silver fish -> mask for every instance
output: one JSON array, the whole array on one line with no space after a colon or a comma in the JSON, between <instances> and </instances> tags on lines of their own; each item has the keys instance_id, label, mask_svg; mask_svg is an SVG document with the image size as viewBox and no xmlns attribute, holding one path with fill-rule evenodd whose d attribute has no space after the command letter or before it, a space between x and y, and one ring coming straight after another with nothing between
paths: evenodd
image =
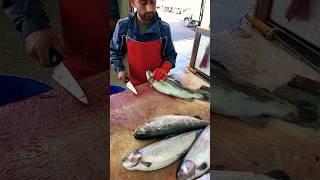
<instances>
[{"instance_id":1,"label":"silver fish","mask_svg":"<svg viewBox=\"0 0 320 180\"><path fill-rule=\"evenodd\" d=\"M165 115L163 116L157 117L146 123L135 131L134 136L137 139L145 139L159 137L163 137L172 134L176 134L206 127L209 123L209 121L205 120L201 120L200 117L196 116L194 117L190 116L174 115Z\"/></svg>"},{"instance_id":2,"label":"silver fish","mask_svg":"<svg viewBox=\"0 0 320 180\"><path fill-rule=\"evenodd\" d=\"M196 99L205 101L209 101L209 93L210 93L207 87L202 87L202 88L195 91L182 86L182 84L175 80L169 77L165 80L156 81L153 78L152 72L149 70L145 72L148 80L155 89L160 92L164 94L184 99Z\"/></svg>"},{"instance_id":3,"label":"silver fish","mask_svg":"<svg viewBox=\"0 0 320 180\"><path fill-rule=\"evenodd\" d=\"M275 96L271 93L264 89L257 87L250 83L234 77L222 67L223 65L215 66L217 65L212 65L211 68L214 72L211 84L213 85L212 92L212 96L211 103L212 101L211 111L215 113L230 116L238 117L243 120L251 122L264 123L264 121L259 117L273 117L289 121L297 121L300 119L314 119L314 113L307 113L311 110L306 106L297 106L286 101L282 100Z\"/></svg>"},{"instance_id":4,"label":"silver fish","mask_svg":"<svg viewBox=\"0 0 320 180\"><path fill-rule=\"evenodd\" d=\"M199 134L200 134L201 130L197 130L185 133L166 139L152 143L146 146L136 150L130 153L122 160L122 164L126 169L131 170L151 171L163 168L171 164L184 155Z\"/></svg>"},{"instance_id":5,"label":"silver fish","mask_svg":"<svg viewBox=\"0 0 320 180\"><path fill-rule=\"evenodd\" d=\"M207 171L210 167L210 125L208 125L202 132L189 150L181 163L177 173L177 179L180 180L190 180L198 177L202 175L207 172Z\"/></svg>"}]
</instances>

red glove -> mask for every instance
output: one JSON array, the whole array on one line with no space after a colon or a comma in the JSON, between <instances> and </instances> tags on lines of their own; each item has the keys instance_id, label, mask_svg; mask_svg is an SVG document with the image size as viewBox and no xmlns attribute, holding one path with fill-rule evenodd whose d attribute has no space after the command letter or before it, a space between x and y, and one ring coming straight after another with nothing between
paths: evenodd
<instances>
[{"instance_id":1,"label":"red glove","mask_svg":"<svg viewBox=\"0 0 320 180\"><path fill-rule=\"evenodd\" d=\"M166 80L167 78L167 74L168 74L170 70L173 66L170 62L166 61L164 61L161 66L160 68L156 68L153 72L153 78L158 81L161 80Z\"/></svg>"}]
</instances>

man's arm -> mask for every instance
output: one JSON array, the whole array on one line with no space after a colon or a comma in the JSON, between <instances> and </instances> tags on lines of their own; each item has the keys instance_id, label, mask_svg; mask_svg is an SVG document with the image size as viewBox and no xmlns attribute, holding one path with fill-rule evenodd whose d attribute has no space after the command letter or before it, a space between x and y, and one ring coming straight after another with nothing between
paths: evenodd
<instances>
[{"instance_id":1,"label":"man's arm","mask_svg":"<svg viewBox=\"0 0 320 180\"><path fill-rule=\"evenodd\" d=\"M163 80L167 79L167 75L171 69L175 67L176 59L177 54L175 50L171 36L171 33L169 24L162 22L162 37L166 37L165 38L162 57L164 61L159 68L155 69L153 72L153 76L155 80Z\"/></svg>"},{"instance_id":2,"label":"man's arm","mask_svg":"<svg viewBox=\"0 0 320 180\"><path fill-rule=\"evenodd\" d=\"M50 28L49 24L49 20L43 8L43 3L39 0L3 0L1 5L5 13L15 24L17 30L20 31L25 42L26 53L33 57L38 59L42 65L50 66L52 64L49 58L49 48L53 47L65 58L65 49L62 41L54 31Z\"/></svg>"},{"instance_id":3,"label":"man's arm","mask_svg":"<svg viewBox=\"0 0 320 180\"><path fill-rule=\"evenodd\" d=\"M164 61L167 61L171 63L172 64L172 68L176 67L175 66L177 54L174 47L171 35L170 27L167 23L164 27L164 30L163 34L166 38L166 39L163 52L163 57Z\"/></svg>"},{"instance_id":4,"label":"man's arm","mask_svg":"<svg viewBox=\"0 0 320 180\"><path fill-rule=\"evenodd\" d=\"M49 20L43 8L43 3L39 0L3 0L2 7L5 13L8 17L10 19L15 23L16 29L22 33L23 40L24 39L30 34L30 33L40 29L42 29L50 27L49 24Z\"/></svg>"},{"instance_id":5,"label":"man's arm","mask_svg":"<svg viewBox=\"0 0 320 180\"><path fill-rule=\"evenodd\" d=\"M117 23L114 33L110 43L110 62L113 67L113 68L118 74L120 73L125 71L125 67L123 63L123 55L125 51L125 39L124 34L125 36L123 25L120 19ZM122 80L125 77L118 77ZM123 75L124 76L127 74L123 73L122 73Z\"/></svg>"}]
</instances>

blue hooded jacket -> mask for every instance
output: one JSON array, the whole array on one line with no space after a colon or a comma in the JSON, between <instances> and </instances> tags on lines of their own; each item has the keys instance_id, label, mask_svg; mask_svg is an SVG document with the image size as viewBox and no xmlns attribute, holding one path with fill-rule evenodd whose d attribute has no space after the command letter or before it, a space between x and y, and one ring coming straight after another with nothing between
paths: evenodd
<instances>
[{"instance_id":1,"label":"blue hooded jacket","mask_svg":"<svg viewBox=\"0 0 320 180\"><path fill-rule=\"evenodd\" d=\"M176 58L177 54L174 47L171 36L170 28L169 24L161 20L161 19L156 12L152 21L151 26L145 33L141 35L138 28L137 22L137 12L132 14L125 18L118 21L110 43L110 62L117 73L126 70L122 60L126 51L126 38L137 41L142 42L147 42L157 40L161 38L163 46L161 55L164 61L168 61L175 67Z\"/></svg>"},{"instance_id":2,"label":"blue hooded jacket","mask_svg":"<svg viewBox=\"0 0 320 180\"><path fill-rule=\"evenodd\" d=\"M25 39L30 33L40 29L42 29L50 27L49 24L49 20L43 7L41 0L2 0L2 5L0 0L0 4L1 8L3 9L5 13L15 24L17 30L21 32L23 39Z\"/></svg>"}]
</instances>

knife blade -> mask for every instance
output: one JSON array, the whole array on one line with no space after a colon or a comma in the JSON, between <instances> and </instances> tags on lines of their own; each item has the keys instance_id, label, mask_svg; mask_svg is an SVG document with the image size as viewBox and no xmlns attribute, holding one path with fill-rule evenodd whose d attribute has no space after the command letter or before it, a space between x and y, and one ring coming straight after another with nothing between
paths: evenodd
<instances>
[{"instance_id":1,"label":"knife blade","mask_svg":"<svg viewBox=\"0 0 320 180\"><path fill-rule=\"evenodd\" d=\"M128 77L125 78L126 87L130 90L136 95L138 95L138 94L136 90L130 81Z\"/></svg>"},{"instance_id":2,"label":"knife blade","mask_svg":"<svg viewBox=\"0 0 320 180\"><path fill-rule=\"evenodd\" d=\"M74 78L70 72L66 67L63 62L63 57L58 53L56 49L50 47L49 52L50 59L53 65L55 65L53 72L51 76L54 80L67 90L70 93L80 101L85 104L88 104L88 100L87 97L76 80Z\"/></svg>"}]
</instances>

